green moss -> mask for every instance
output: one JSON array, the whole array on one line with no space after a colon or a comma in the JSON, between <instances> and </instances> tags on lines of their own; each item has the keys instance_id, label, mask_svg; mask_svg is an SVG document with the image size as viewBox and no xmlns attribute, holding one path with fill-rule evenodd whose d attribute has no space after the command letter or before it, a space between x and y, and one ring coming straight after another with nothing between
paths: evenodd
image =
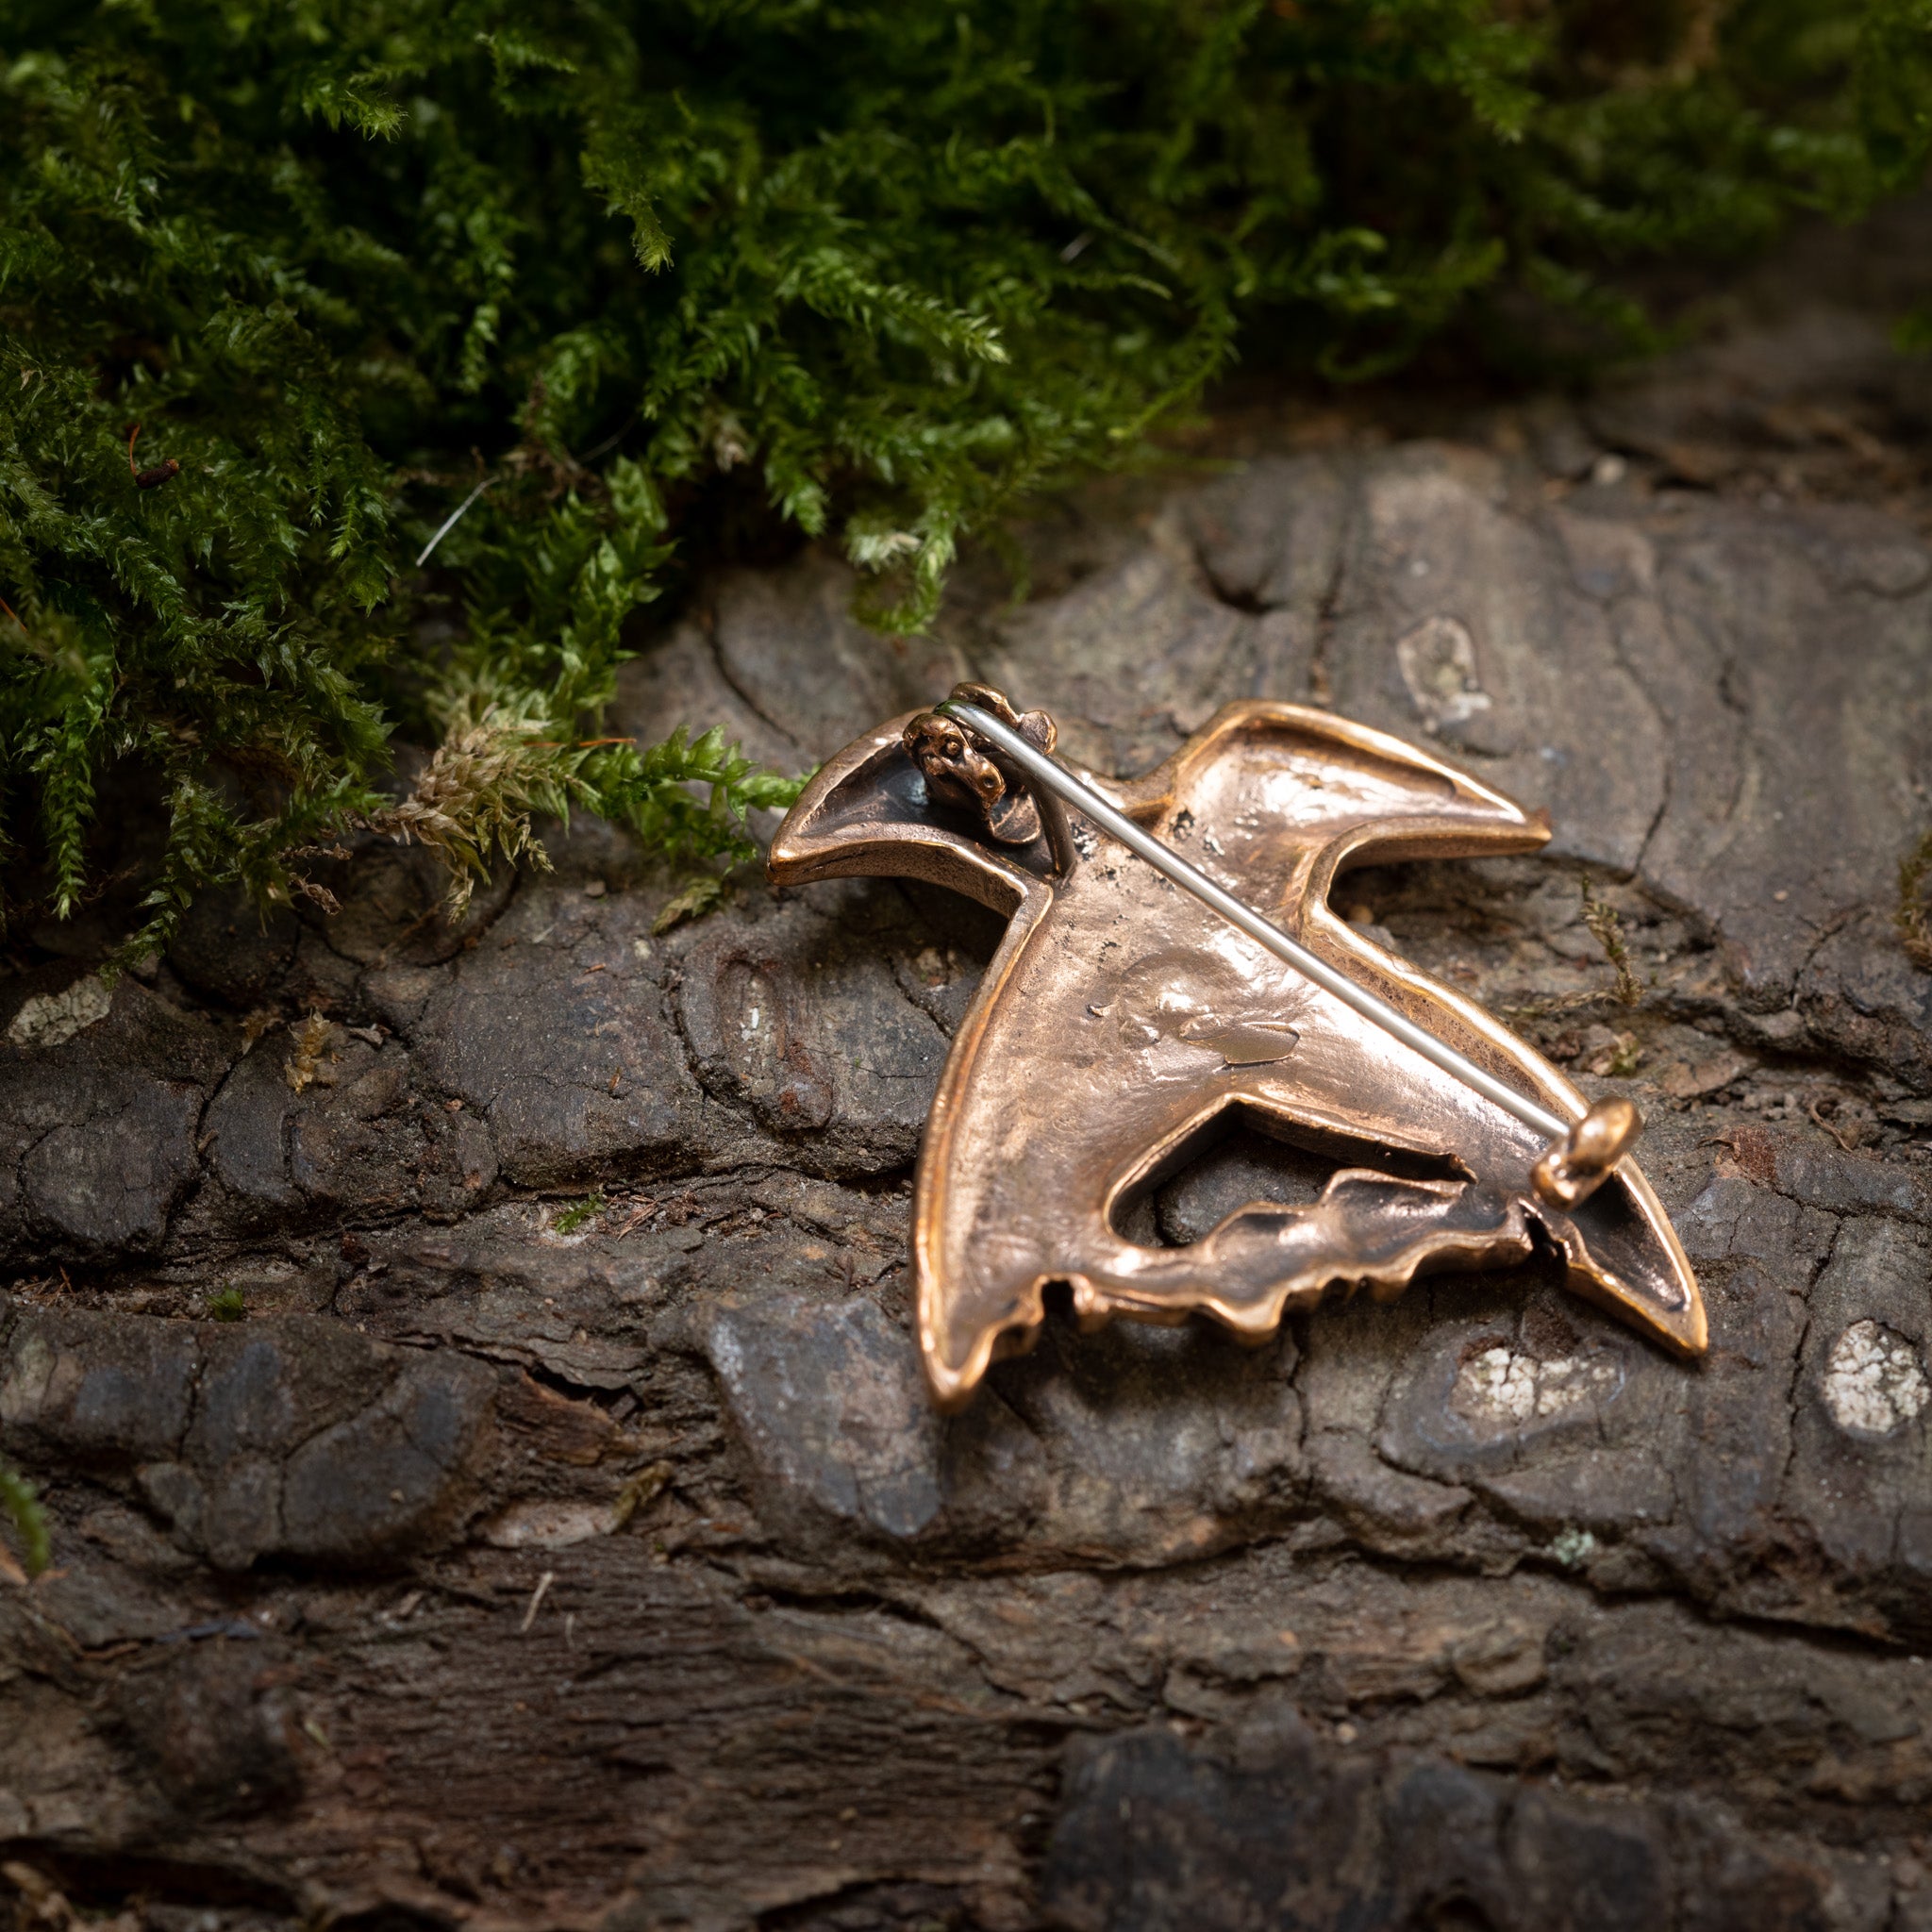
<instances>
[{"instance_id":1,"label":"green moss","mask_svg":"<svg viewBox=\"0 0 1932 1932\"><path fill-rule=\"evenodd\" d=\"M1747 246L1799 206L1850 212L1922 174L1932 131L1932 0L1736 0L1728 6L1488 5L1476 0L910 0L835 6L806 0L258 0L17 3L0 25L0 821L17 895L65 917L100 885L95 801L139 773L168 821L136 946L154 944L202 883L240 881L266 901L315 894L306 859L354 824L430 839L459 883L495 852L527 850L528 813L568 807L625 819L671 861L712 874L751 852L742 814L790 793L711 739L654 748L608 742L598 727L632 616L724 533L763 520L838 541L867 575L869 615L900 629L929 621L958 542L1048 479L1122 459L1236 357L1341 376L1392 368L1431 335L1524 294L1639 341L1646 325L1610 278L1635 256ZM394 728L445 746L438 795L402 802L377 789Z\"/></svg>"},{"instance_id":2,"label":"green moss","mask_svg":"<svg viewBox=\"0 0 1932 1932\"><path fill-rule=\"evenodd\" d=\"M605 1211L608 1203L602 1194L594 1194L558 1210L551 1223L554 1232L563 1235L574 1234Z\"/></svg>"},{"instance_id":3,"label":"green moss","mask_svg":"<svg viewBox=\"0 0 1932 1932\"><path fill-rule=\"evenodd\" d=\"M1615 997L1622 1006L1637 1006L1643 998L1643 986L1634 968L1620 916L1611 905L1595 897L1587 878L1581 882L1582 918L1588 930L1602 947L1616 974Z\"/></svg>"},{"instance_id":4,"label":"green moss","mask_svg":"<svg viewBox=\"0 0 1932 1932\"><path fill-rule=\"evenodd\" d=\"M231 1286L208 1295L205 1301L209 1319L219 1322L232 1323L244 1321L247 1317L245 1295L240 1288Z\"/></svg>"},{"instance_id":5,"label":"green moss","mask_svg":"<svg viewBox=\"0 0 1932 1932\"><path fill-rule=\"evenodd\" d=\"M4 1464L0 1462L0 1513L11 1521L19 1537L27 1575L38 1575L51 1563L51 1543L45 1517L33 1485Z\"/></svg>"}]
</instances>

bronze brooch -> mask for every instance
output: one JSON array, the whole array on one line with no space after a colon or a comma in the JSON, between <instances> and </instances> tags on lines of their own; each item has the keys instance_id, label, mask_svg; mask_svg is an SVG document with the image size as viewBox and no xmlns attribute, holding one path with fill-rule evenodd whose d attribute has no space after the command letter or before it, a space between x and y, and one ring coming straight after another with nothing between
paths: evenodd
<instances>
[{"instance_id":1,"label":"bronze brooch","mask_svg":"<svg viewBox=\"0 0 1932 1932\"><path fill-rule=\"evenodd\" d=\"M1533 851L1548 841L1548 823L1431 754L1316 708L1261 701L1230 705L1152 774L1119 783L1057 764L1053 722L982 686L961 686L943 706L885 724L829 760L793 808L770 849L770 875L780 885L847 874L916 876L965 892L1009 917L1008 929L951 1045L918 1164L912 1241L922 1358L940 1405L962 1406L995 1357L1025 1347L1039 1331L1047 1284L1067 1282L1083 1326L1120 1316L1170 1324L1202 1313L1256 1341L1334 1287L1393 1296L1419 1272L1524 1259L1540 1232L1566 1257L1568 1284L1674 1349L1702 1352L1707 1326L1696 1280L1661 1204L1626 1152L1641 1123L1626 1101L1589 1104L1558 1070L1476 1005L1357 933L1328 908L1332 881L1361 862ZM1145 1246L1119 1231L1123 1208L1179 1165L1230 1108L1278 1137L1345 1161L1312 1205L1249 1202L1188 1246Z\"/></svg>"}]
</instances>

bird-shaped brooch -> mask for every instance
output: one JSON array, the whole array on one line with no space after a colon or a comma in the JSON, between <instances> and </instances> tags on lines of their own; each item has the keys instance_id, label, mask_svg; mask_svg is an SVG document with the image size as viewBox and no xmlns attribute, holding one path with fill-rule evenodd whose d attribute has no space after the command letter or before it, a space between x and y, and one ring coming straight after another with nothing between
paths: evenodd
<instances>
[{"instance_id":1,"label":"bird-shaped brooch","mask_svg":"<svg viewBox=\"0 0 1932 1932\"><path fill-rule=\"evenodd\" d=\"M841 875L909 875L965 892L1008 918L1008 929L953 1040L927 1123L915 1182L912 1249L920 1349L933 1397L947 1409L966 1403L992 1360L1036 1339L1049 1284L1067 1283L1083 1327L1119 1317L1170 1324L1202 1314L1256 1341L1334 1289L1396 1295L1419 1272L1518 1262L1542 1243L1562 1254L1568 1285L1677 1352L1701 1353L1707 1332L1699 1287L1665 1210L1626 1151L1641 1124L1627 1100L1588 1101L1556 1067L1486 1011L1335 915L1328 895L1339 874L1362 863L1535 851L1549 840L1549 823L1432 754L1317 708L1258 700L1228 705L1163 764L1129 782L1070 769L1054 757L1054 722L972 684L932 710L888 722L829 759L798 800L770 848L769 872L783 886ZM1249 1201L1187 1245L1150 1245L1122 1231L1126 1209L1227 1124L1231 1108L1276 1138L1341 1162L1314 1202Z\"/></svg>"}]
</instances>

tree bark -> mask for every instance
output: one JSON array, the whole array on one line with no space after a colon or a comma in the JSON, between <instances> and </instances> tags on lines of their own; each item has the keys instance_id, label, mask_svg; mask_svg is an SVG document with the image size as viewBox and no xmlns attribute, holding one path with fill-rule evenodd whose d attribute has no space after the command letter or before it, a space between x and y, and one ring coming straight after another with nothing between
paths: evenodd
<instances>
[{"instance_id":1,"label":"tree bark","mask_svg":"<svg viewBox=\"0 0 1932 1932\"><path fill-rule=\"evenodd\" d=\"M596 824L551 839L558 872L504 880L450 931L423 855L372 846L347 865L336 920L202 907L166 958L102 993L80 959L49 956L0 987L0 1224L13 1286L0 1307L0 1441L47 1491L58 1568L0 1586L0 1868L28 1911L137 1909L171 1931L316 1921L516 1927L1565 1927L1932 1928L1923 1816L1932 1787L1932 985L1893 931L1896 864L1932 815L1932 573L1925 483L1900 443L1925 381L1848 317L1745 337L1586 406L1490 410L1428 441L1282 408L1224 420L1224 474L1092 487L1028 528L1029 591L974 562L936 637L891 641L850 619L848 573L824 557L714 578L626 673L621 729L724 721L761 757L795 770L970 675L1055 713L1071 756L1119 774L1144 770L1230 698L1291 696L1438 746L1555 821L1548 857L1353 874L1342 909L1533 1035L1593 1093L1628 1092L1651 1121L1642 1155L1703 1279L1711 1353L1681 1363L1568 1294L1550 1265L1421 1282L1394 1306L1328 1305L1252 1353L1208 1330L1077 1332L1060 1318L958 1419L929 1411L907 1324L910 1166L945 1046L998 932L975 908L886 882L741 892L703 922L653 934L671 887ZM1163 1189L1156 1216L1170 1240L1297 1175L1239 1135ZM1616 910L1642 991L1630 1006L1584 915L1583 885Z\"/></svg>"}]
</instances>

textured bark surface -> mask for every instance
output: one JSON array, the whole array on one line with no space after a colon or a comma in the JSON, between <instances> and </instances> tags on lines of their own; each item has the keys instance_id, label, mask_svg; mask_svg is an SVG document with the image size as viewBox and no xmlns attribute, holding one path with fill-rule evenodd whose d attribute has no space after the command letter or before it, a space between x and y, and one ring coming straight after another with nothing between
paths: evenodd
<instances>
[{"instance_id":1,"label":"textured bark surface","mask_svg":"<svg viewBox=\"0 0 1932 1932\"><path fill-rule=\"evenodd\" d=\"M1932 814L1932 574L1923 449L1932 384L1846 316L1802 318L1589 406L1497 412L1424 441L1292 415L1225 425L1235 469L1089 491L1028 530L1030 589L973 566L938 638L895 644L850 621L846 574L822 558L713 581L626 675L626 727L721 719L793 769L970 674L1054 711L1074 757L1136 772L1234 696L1308 698L1449 751L1556 822L1552 858L1355 874L1343 908L1650 1117L1644 1159L1702 1275L1714 1341L1687 1367L1567 1295L1540 1264L1319 1310L1252 1353L1208 1330L1049 1333L958 1419L930 1412L906 1324L909 1173L935 1075L997 927L947 897L874 881L741 896L702 923L653 936L669 888L593 825L553 841L558 872L504 882L449 932L421 855L370 848L345 868L341 917L271 924L210 905L152 972L102 992L84 958L49 958L0 984L0 1441L49 1493L59 1567L34 1585L0 1580L0 1869L26 1912L126 1909L171 1932L322 1920L528 1927L1577 1928L1932 1928L1932 989L1891 930L1897 860ZM1322 1178L1266 1141L1235 1137L1160 1191L1155 1224L1183 1241L1257 1192L1293 1199ZM1619 911L1642 994L1628 1005L1583 916L1583 883ZM291 1023L316 1011L329 1031L301 1091Z\"/></svg>"}]
</instances>

